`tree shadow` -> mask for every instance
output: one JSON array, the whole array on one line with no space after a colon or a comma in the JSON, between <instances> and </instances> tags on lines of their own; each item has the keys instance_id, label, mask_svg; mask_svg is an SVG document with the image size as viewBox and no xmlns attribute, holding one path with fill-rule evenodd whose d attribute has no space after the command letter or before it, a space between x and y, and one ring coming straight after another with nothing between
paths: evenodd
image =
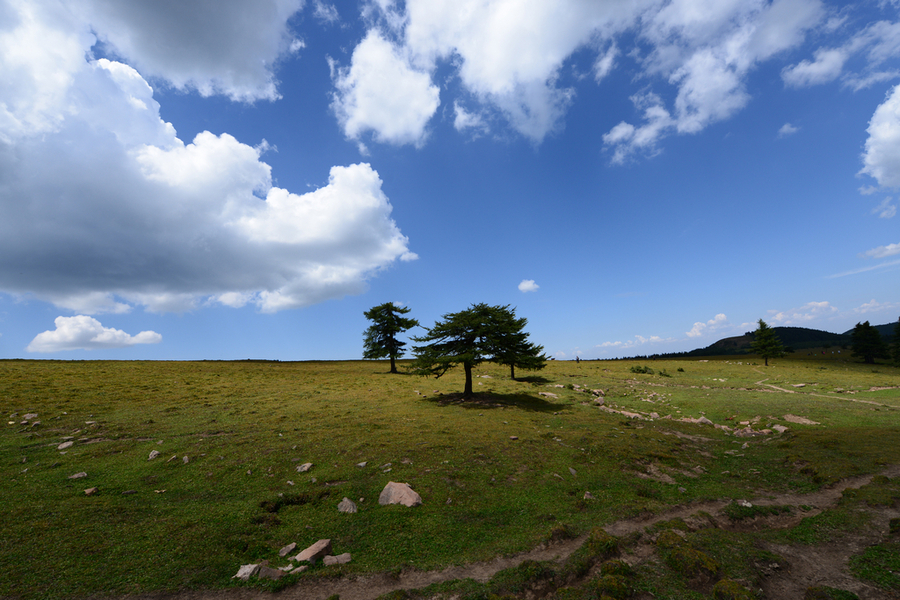
<instances>
[{"instance_id":1,"label":"tree shadow","mask_svg":"<svg viewBox=\"0 0 900 600\"><path fill-rule=\"evenodd\" d=\"M533 376L517 377L513 380L517 382L536 384L547 384L551 382L551 380L539 375L531 375Z\"/></svg>"},{"instance_id":2,"label":"tree shadow","mask_svg":"<svg viewBox=\"0 0 900 600\"><path fill-rule=\"evenodd\" d=\"M546 399L525 394L509 394L477 393L467 398L461 393L455 393L424 398L427 401L442 405L454 405L462 408L483 410L496 409L505 407L522 409L527 411L548 413L557 412L569 408L569 404L550 402Z\"/></svg>"}]
</instances>

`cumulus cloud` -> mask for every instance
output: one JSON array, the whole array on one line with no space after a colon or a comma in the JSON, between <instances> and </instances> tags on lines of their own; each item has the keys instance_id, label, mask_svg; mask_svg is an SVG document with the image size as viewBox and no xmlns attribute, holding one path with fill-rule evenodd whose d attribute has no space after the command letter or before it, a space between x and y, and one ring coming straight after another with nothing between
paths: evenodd
<instances>
[{"instance_id":1,"label":"cumulus cloud","mask_svg":"<svg viewBox=\"0 0 900 600\"><path fill-rule=\"evenodd\" d=\"M253 303L263 312L298 307L362 291L367 279L396 261L416 258L390 215L392 207L382 191L378 173L367 163L332 168L327 184L302 195L272 185L271 168L260 159L266 143L252 147L227 134L199 133L189 144L179 139L172 125L162 120L149 82L132 66L109 59L90 60L89 51L94 41L77 11L50 14L41 3L22 2L9 5L18 18L1 21L0 48L25 41L34 53L2 53L0 81L4 99L0 111L0 290L15 295L27 294L83 314L127 312L134 304L156 311L185 311L217 299L229 307ZM253 89L264 90L260 79ZM240 27L256 26L252 19Z\"/></svg>"},{"instance_id":2,"label":"cumulus cloud","mask_svg":"<svg viewBox=\"0 0 900 600\"><path fill-rule=\"evenodd\" d=\"M786 123L778 130L778 137L785 137L793 134L798 132L800 128L795 126L790 123Z\"/></svg>"},{"instance_id":3,"label":"cumulus cloud","mask_svg":"<svg viewBox=\"0 0 900 600\"><path fill-rule=\"evenodd\" d=\"M144 331L132 336L123 331L112 328L103 327L99 321L89 316L80 315L71 317L60 316L55 319L56 330L49 330L37 335L26 348L27 352L46 353L75 350L90 350L120 348L140 344L154 344L162 342L162 335L152 331Z\"/></svg>"},{"instance_id":4,"label":"cumulus cloud","mask_svg":"<svg viewBox=\"0 0 900 600\"><path fill-rule=\"evenodd\" d=\"M862 159L865 167L859 172L869 175L875 179L881 187L890 188L900 188L900 84L889 92L885 101L876 108L867 130L868 134Z\"/></svg>"},{"instance_id":5,"label":"cumulus cloud","mask_svg":"<svg viewBox=\"0 0 900 600\"><path fill-rule=\"evenodd\" d=\"M355 140L370 130L378 141L400 145L405 144L419 145L425 141L427 124L440 104L439 88L432 84L428 73L413 68L401 49L395 46L374 28L354 50L349 67L337 68L334 77L336 91L333 97L332 107L347 137Z\"/></svg>"},{"instance_id":6,"label":"cumulus cloud","mask_svg":"<svg viewBox=\"0 0 900 600\"><path fill-rule=\"evenodd\" d=\"M596 346L597 348L606 349L611 348L625 350L649 344L655 344L674 341L673 338L663 338L659 336L652 336L646 337L639 335L635 335L634 339L625 341L604 342Z\"/></svg>"},{"instance_id":7,"label":"cumulus cloud","mask_svg":"<svg viewBox=\"0 0 900 600\"><path fill-rule=\"evenodd\" d=\"M539 285L536 284L534 280L524 279L518 286L519 290L524 293L537 291L539 289Z\"/></svg>"},{"instance_id":8,"label":"cumulus cloud","mask_svg":"<svg viewBox=\"0 0 900 600\"><path fill-rule=\"evenodd\" d=\"M894 302L881 303L876 301L874 298L871 301L863 304L853 310L854 313L861 314L878 313L890 311L893 311L900 307L900 303Z\"/></svg>"},{"instance_id":9,"label":"cumulus cloud","mask_svg":"<svg viewBox=\"0 0 900 600\"><path fill-rule=\"evenodd\" d=\"M810 302L799 308L792 309L785 311L772 311L771 320L777 325L785 326L800 325L832 316L838 312L837 308L832 306L826 301L819 302Z\"/></svg>"},{"instance_id":10,"label":"cumulus cloud","mask_svg":"<svg viewBox=\"0 0 900 600\"><path fill-rule=\"evenodd\" d=\"M814 60L803 60L799 64L787 67L782 72L782 78L787 86L794 87L807 87L832 81L840 75L849 56L845 49L820 49L815 52Z\"/></svg>"},{"instance_id":11,"label":"cumulus cloud","mask_svg":"<svg viewBox=\"0 0 900 600\"><path fill-rule=\"evenodd\" d=\"M710 333L720 328L728 323L726 315L722 313L719 313L712 319L706 322L695 322L691 330L685 333L687 336L693 338Z\"/></svg>"}]
</instances>

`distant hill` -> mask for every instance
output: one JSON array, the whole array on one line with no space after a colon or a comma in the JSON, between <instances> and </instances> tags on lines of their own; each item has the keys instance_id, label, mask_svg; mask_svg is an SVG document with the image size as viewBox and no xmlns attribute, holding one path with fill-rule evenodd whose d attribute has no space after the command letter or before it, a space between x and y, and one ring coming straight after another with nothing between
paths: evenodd
<instances>
[{"instance_id":1,"label":"distant hill","mask_svg":"<svg viewBox=\"0 0 900 600\"><path fill-rule=\"evenodd\" d=\"M797 327L773 327L775 333L785 348L795 351L806 350L812 348L835 347L850 347L852 343L852 329L841 334L833 333L820 330ZM748 354L752 353L751 346L754 339L754 332L748 332L743 335L722 339L706 347L684 352L656 356L661 357L715 356ZM887 343L891 344L895 323L874 326Z\"/></svg>"}]
</instances>

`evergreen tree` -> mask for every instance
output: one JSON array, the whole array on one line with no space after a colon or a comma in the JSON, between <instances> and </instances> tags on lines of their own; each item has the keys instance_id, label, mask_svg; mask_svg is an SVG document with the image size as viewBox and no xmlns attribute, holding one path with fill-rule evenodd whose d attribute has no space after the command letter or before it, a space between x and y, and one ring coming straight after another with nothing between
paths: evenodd
<instances>
[{"instance_id":1,"label":"evergreen tree","mask_svg":"<svg viewBox=\"0 0 900 600\"><path fill-rule=\"evenodd\" d=\"M766 324L761 318L758 322L758 327L754 334L754 339L751 345L752 350L764 359L766 367L768 365L768 358L781 358L785 353L784 348L773 329Z\"/></svg>"},{"instance_id":2,"label":"evergreen tree","mask_svg":"<svg viewBox=\"0 0 900 600\"><path fill-rule=\"evenodd\" d=\"M390 358L390 373L398 373L396 367L395 360L403 355L405 343L397 339L397 335L420 324L417 320L401 316L410 313L409 307L400 307L393 303L386 303L374 307L364 313L365 317L373 323L364 333L364 359L375 359Z\"/></svg>"},{"instance_id":3,"label":"evergreen tree","mask_svg":"<svg viewBox=\"0 0 900 600\"><path fill-rule=\"evenodd\" d=\"M412 347L416 358L412 366L413 372L420 375L440 377L455 365L463 365L465 376L464 398L473 398L472 370L482 362L489 361L525 368L541 368L537 365L544 360L540 353L543 348L527 342L527 334L521 331L527 320L516 318L508 306L490 306L480 302L463 311L445 314L425 335L413 338L419 345Z\"/></svg>"},{"instance_id":4,"label":"evergreen tree","mask_svg":"<svg viewBox=\"0 0 900 600\"><path fill-rule=\"evenodd\" d=\"M888 348L877 329L876 329L867 321L863 323L857 323L851 334L852 342L851 346L852 350L852 355L863 359L864 363L869 364L874 364L876 358L889 358L889 353Z\"/></svg>"}]
</instances>

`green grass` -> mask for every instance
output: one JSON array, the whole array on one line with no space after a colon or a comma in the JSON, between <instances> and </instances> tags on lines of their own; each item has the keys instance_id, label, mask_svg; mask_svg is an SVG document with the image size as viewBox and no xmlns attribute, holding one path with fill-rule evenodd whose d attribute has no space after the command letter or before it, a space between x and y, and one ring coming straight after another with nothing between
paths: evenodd
<instances>
[{"instance_id":1,"label":"green grass","mask_svg":"<svg viewBox=\"0 0 900 600\"><path fill-rule=\"evenodd\" d=\"M551 362L545 370L511 382L505 368L486 365L476 369L477 402L459 403L463 374L454 370L439 380L388 374L385 362L108 362L0 361L0 496L4 515L0 528L0 595L26 599L157 592L230 586L239 565L265 559L278 563L277 549L293 540L302 546L330 537L336 553L351 552L354 561L340 572L361 573L408 567L432 569L523 551L562 533L574 536L620 518L655 513L692 500L749 497L758 492L808 491L850 475L876 472L895 459L900 440L900 401L876 388L900 385L900 370L879 364L879 374L854 363L785 359L768 368L742 361L651 361L652 374L631 373L634 362ZM751 420L757 430L776 423L790 427L787 433L739 439L711 426L678 422L681 417L703 417L734 427ZM425 499L421 507L378 506L378 494L389 480L408 482ZM590 389L603 389L606 404L616 410L659 414L654 420L635 420L596 409ZM345 495L360 505L356 515L339 514L335 507ZM820 425L797 425L784 421L786 413L806 417ZM797 392L781 392L755 384L762 381ZM307 474L295 470L304 461L315 464ZM331 571L318 567L302 577L316 577ZM66 450L56 449L66 438L76 443ZM39 414L23 425L25 413Z\"/></svg>"}]
</instances>

